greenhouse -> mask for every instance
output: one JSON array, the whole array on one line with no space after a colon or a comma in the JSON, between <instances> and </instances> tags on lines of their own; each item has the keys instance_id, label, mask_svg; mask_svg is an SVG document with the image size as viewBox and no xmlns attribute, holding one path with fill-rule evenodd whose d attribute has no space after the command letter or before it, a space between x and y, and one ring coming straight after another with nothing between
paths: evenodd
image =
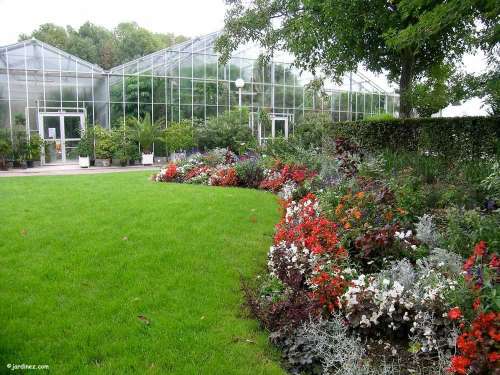
<instances>
[{"instance_id":1,"label":"greenhouse","mask_svg":"<svg viewBox=\"0 0 500 375\"><path fill-rule=\"evenodd\" d=\"M230 109L247 108L250 114L249 125L260 143L275 137L286 137L294 131L294 123L308 112L329 113L333 121L362 119L369 115L385 112L397 115L399 102L397 95L385 91L361 73L351 73L340 84L328 81L320 91L311 88L312 75L295 68L289 55L277 55L268 63L261 63L259 50L253 46L246 46L234 53L227 65L220 64L213 48L218 33L211 33L156 52L106 71L100 67L35 39L28 40L0 48L0 128L7 128L12 136L14 129L24 126L29 134L38 133L52 148L53 157L51 162L69 162L75 159L74 151L78 143L81 129L98 123L106 128L125 126L127 117L143 118L148 113L155 122L166 128L170 123L188 119L195 125L212 117L216 117ZM261 124L258 120L258 111L267 111L271 120L269 124Z\"/></svg>"}]
</instances>

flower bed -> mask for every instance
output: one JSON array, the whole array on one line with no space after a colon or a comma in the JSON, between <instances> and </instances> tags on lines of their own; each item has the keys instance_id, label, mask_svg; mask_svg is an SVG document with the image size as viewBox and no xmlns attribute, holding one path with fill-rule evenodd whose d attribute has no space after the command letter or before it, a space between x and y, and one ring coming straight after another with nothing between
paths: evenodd
<instances>
[{"instance_id":1,"label":"flower bed","mask_svg":"<svg viewBox=\"0 0 500 375\"><path fill-rule=\"evenodd\" d=\"M467 261L459 254L439 247L440 237L431 215L423 215L416 223L411 212L400 206L401 198L383 180L358 173L358 169L369 168L360 164L360 150L339 139L336 145L334 178L323 170L314 171L301 164L285 163L255 156L239 158L228 150L218 149L204 155L197 154L177 164L170 164L153 177L156 181L206 184L216 186L238 186L265 189L282 197L283 215L276 227L274 241L268 256L268 273L260 277L256 285L243 284L249 309L271 333L271 339L282 348L286 366L291 372L332 373L340 374L401 373L403 369L412 373L469 373L482 374L496 371L500 363L500 323L498 281L500 277L500 262L497 253L483 241L478 242ZM349 354L338 345L353 345Z\"/></svg>"}]
</instances>

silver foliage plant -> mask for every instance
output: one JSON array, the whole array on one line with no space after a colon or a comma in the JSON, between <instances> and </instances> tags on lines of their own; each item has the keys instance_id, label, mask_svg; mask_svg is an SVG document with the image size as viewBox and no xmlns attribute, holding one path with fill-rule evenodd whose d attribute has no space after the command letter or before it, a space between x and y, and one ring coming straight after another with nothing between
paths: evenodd
<instances>
[{"instance_id":1,"label":"silver foliage plant","mask_svg":"<svg viewBox=\"0 0 500 375\"><path fill-rule=\"evenodd\" d=\"M306 344L311 351L310 355L320 362L322 373L332 375L396 375L409 374L405 364L400 362L397 358L381 358L377 364L367 361L366 345L362 340L350 332L342 315L335 313L328 320L320 319L307 321L297 329L294 336L299 341ZM438 352L437 366L431 368L418 365L412 369L412 373L418 375L446 375L445 369L449 362L449 356L442 352Z\"/></svg>"},{"instance_id":2,"label":"silver foliage plant","mask_svg":"<svg viewBox=\"0 0 500 375\"><path fill-rule=\"evenodd\" d=\"M432 215L425 214L421 217L419 217L419 221L416 225L416 238L425 244L432 248L433 247L437 246L440 238L436 227L434 223L433 224L433 219Z\"/></svg>"},{"instance_id":3,"label":"silver foliage plant","mask_svg":"<svg viewBox=\"0 0 500 375\"><path fill-rule=\"evenodd\" d=\"M328 321L321 319L317 321L311 320L302 325L297 331L297 335L305 337L312 345L314 349L314 353L321 363L324 374L343 374L348 375L353 374L369 374L368 369L364 363L365 355L365 350L362 343L353 336L348 333L348 327L341 315L333 314Z\"/></svg>"}]
</instances>

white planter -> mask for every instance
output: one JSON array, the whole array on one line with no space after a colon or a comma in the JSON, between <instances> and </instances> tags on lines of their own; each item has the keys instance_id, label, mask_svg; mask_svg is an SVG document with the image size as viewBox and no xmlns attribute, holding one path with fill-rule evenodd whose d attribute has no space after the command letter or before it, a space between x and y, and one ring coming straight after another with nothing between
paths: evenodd
<instances>
[{"instance_id":1,"label":"white planter","mask_svg":"<svg viewBox=\"0 0 500 375\"><path fill-rule=\"evenodd\" d=\"M90 166L90 159L87 155L87 157L83 157L79 156L79 166L82 168L89 168Z\"/></svg>"},{"instance_id":2,"label":"white planter","mask_svg":"<svg viewBox=\"0 0 500 375\"><path fill-rule=\"evenodd\" d=\"M148 154L144 154L143 152L142 157L142 164L145 165L153 165L154 157L153 158L153 153Z\"/></svg>"},{"instance_id":3,"label":"white planter","mask_svg":"<svg viewBox=\"0 0 500 375\"><path fill-rule=\"evenodd\" d=\"M170 156L170 160L173 162L176 162L182 160L186 158L186 153L184 152L177 153L173 152Z\"/></svg>"},{"instance_id":4,"label":"white planter","mask_svg":"<svg viewBox=\"0 0 500 375\"><path fill-rule=\"evenodd\" d=\"M96 159L95 162L95 166L98 167L109 167L110 165L110 160L108 159Z\"/></svg>"}]
</instances>

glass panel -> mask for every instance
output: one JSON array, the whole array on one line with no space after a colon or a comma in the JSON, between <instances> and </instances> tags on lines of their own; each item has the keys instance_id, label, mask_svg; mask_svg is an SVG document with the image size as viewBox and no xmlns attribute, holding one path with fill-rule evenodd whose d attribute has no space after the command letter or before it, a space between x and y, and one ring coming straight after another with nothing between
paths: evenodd
<instances>
[{"instance_id":1,"label":"glass panel","mask_svg":"<svg viewBox=\"0 0 500 375\"><path fill-rule=\"evenodd\" d=\"M53 163L62 162L62 147L60 129L60 116L43 116L44 138L46 140L45 153L45 163Z\"/></svg>"},{"instance_id":2,"label":"glass panel","mask_svg":"<svg viewBox=\"0 0 500 375\"><path fill-rule=\"evenodd\" d=\"M64 116L64 130L65 138L68 139L79 139L80 137L80 132L81 124L80 117L78 116Z\"/></svg>"},{"instance_id":3,"label":"glass panel","mask_svg":"<svg viewBox=\"0 0 500 375\"><path fill-rule=\"evenodd\" d=\"M79 142L78 140L75 140L71 141L66 141L65 143L66 161L74 161L78 159L78 153L77 149Z\"/></svg>"},{"instance_id":4,"label":"glass panel","mask_svg":"<svg viewBox=\"0 0 500 375\"><path fill-rule=\"evenodd\" d=\"M285 136L285 132L286 120L282 119L273 119L275 131L275 137L277 138L281 138Z\"/></svg>"}]
</instances>

